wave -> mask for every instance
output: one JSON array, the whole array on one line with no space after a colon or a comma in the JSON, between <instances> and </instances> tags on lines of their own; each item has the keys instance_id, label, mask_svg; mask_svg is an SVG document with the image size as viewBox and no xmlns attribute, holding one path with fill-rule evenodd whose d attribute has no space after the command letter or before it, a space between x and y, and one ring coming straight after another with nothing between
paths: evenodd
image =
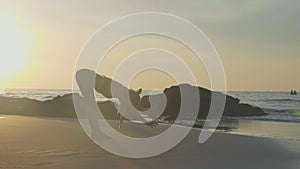
<instances>
[{"instance_id":1,"label":"wave","mask_svg":"<svg viewBox=\"0 0 300 169\"><path fill-rule=\"evenodd\" d=\"M295 117L300 117L300 110L295 110L291 112L291 115Z\"/></svg>"},{"instance_id":2,"label":"wave","mask_svg":"<svg viewBox=\"0 0 300 169\"><path fill-rule=\"evenodd\" d=\"M270 113L292 113L296 111L300 111L300 110L292 109L279 109L265 108L261 107L265 112Z\"/></svg>"},{"instance_id":3,"label":"wave","mask_svg":"<svg viewBox=\"0 0 300 169\"><path fill-rule=\"evenodd\" d=\"M261 102L299 102L300 104L300 100L298 99L264 99L260 100L256 100L254 101Z\"/></svg>"}]
</instances>

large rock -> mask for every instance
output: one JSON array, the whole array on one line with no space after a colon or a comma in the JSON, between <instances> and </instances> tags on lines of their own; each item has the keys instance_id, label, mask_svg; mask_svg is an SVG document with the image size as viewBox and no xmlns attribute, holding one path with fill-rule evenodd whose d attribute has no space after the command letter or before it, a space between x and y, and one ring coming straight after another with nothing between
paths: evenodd
<instances>
[{"instance_id":1,"label":"large rock","mask_svg":"<svg viewBox=\"0 0 300 169\"><path fill-rule=\"evenodd\" d=\"M207 117L210 107L211 101L212 91L199 87L188 85L190 84L182 84L178 86L173 86L164 90L162 94L150 95L144 96L142 99L142 106L148 109L152 106L157 106L160 104L163 97L166 96L167 102L166 107L162 114L162 116L171 120L175 120L180 110L181 98L180 89L188 88L192 88L198 90L200 97L200 106L198 110L198 119L204 119ZM220 96L226 97L226 101L223 115L226 116L262 116L267 114L263 110L257 107L254 107L248 104L240 104L238 99L231 96L225 95L220 92L214 92L217 98ZM150 100L152 101L150 105Z\"/></svg>"},{"instance_id":2,"label":"large rock","mask_svg":"<svg viewBox=\"0 0 300 169\"><path fill-rule=\"evenodd\" d=\"M73 101L73 97L81 97L77 94L67 94L63 96L58 96L51 100L45 101L44 102L30 99L26 98L14 98L4 97L0 96L0 114L12 115L33 116L56 117L76 118L77 116L74 109ZM117 119L118 117L116 113L117 111L113 103L109 101L99 102L98 101L98 105L103 115L107 119Z\"/></svg>"}]
</instances>

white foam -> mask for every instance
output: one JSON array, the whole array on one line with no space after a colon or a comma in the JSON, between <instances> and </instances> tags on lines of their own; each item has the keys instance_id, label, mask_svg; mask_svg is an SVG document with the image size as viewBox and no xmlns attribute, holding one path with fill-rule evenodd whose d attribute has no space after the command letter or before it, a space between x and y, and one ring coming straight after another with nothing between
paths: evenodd
<instances>
[{"instance_id":1,"label":"white foam","mask_svg":"<svg viewBox=\"0 0 300 169\"><path fill-rule=\"evenodd\" d=\"M0 89L0 95L6 94L4 93L6 92L2 89Z\"/></svg>"}]
</instances>

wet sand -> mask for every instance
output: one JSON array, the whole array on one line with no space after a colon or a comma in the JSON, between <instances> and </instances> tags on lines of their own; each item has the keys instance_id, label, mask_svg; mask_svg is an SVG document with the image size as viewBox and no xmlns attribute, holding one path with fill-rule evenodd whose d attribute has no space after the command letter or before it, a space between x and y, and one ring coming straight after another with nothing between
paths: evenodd
<instances>
[{"instance_id":1,"label":"wet sand","mask_svg":"<svg viewBox=\"0 0 300 169\"><path fill-rule=\"evenodd\" d=\"M200 130L194 128L187 137L177 146L166 153L155 157L143 159L131 159L119 157L105 151L92 142L87 136L81 128L77 120L64 118L44 118L13 116L7 116L3 115L5 118L0 119L0 168L6 169L29 168L60 168L64 169L101 168L105 169L124 168L134 169L139 168L147 169L186 168L213 169L217 168L226 169L251 169L256 168L269 169L298 169L300 165L300 153L291 149L291 144L287 141L258 137L242 136L229 134L215 133L208 141L203 144L197 142ZM153 129L144 125L129 122L124 124L123 133L144 137L163 130L167 128L167 125L160 125ZM114 126L119 125L115 120L110 123ZM300 146L298 143L293 146Z\"/></svg>"}]
</instances>

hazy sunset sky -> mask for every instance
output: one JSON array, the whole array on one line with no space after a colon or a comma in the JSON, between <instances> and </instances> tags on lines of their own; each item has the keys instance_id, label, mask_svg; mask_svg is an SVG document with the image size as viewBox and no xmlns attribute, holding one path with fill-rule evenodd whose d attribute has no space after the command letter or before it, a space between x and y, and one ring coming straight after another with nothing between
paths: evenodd
<instances>
[{"instance_id":1,"label":"hazy sunset sky","mask_svg":"<svg viewBox=\"0 0 300 169\"><path fill-rule=\"evenodd\" d=\"M171 0L165 1L157 0L147 1L142 0L126 1L122 0L116 1L112 0L106 1L50 0L0 0L0 57L1 61L0 72L0 88L49 88L68 89L72 87L73 70L78 56L81 49L90 36L103 25L122 16L138 12L163 12L173 14L185 18L197 26L208 36L215 46L222 60L226 76L228 90L273 91L288 91L292 89L300 90L300 80L299 76L300 68L300 1L294 0L258 0L250 1L236 0L222 1ZM100 68L98 71L109 76L116 63L114 59L109 60L109 56L113 57L123 57L143 47L161 47L181 53L183 57L191 57L189 51L175 42L161 37L146 36L130 39L109 54L107 64ZM134 81L133 87L154 88L161 88L166 87L172 83L172 79L164 74L153 71L141 74ZM191 69L196 73L199 84L209 88L209 81L203 68L191 65ZM187 59L191 64L193 63L193 59Z\"/></svg>"}]
</instances>

